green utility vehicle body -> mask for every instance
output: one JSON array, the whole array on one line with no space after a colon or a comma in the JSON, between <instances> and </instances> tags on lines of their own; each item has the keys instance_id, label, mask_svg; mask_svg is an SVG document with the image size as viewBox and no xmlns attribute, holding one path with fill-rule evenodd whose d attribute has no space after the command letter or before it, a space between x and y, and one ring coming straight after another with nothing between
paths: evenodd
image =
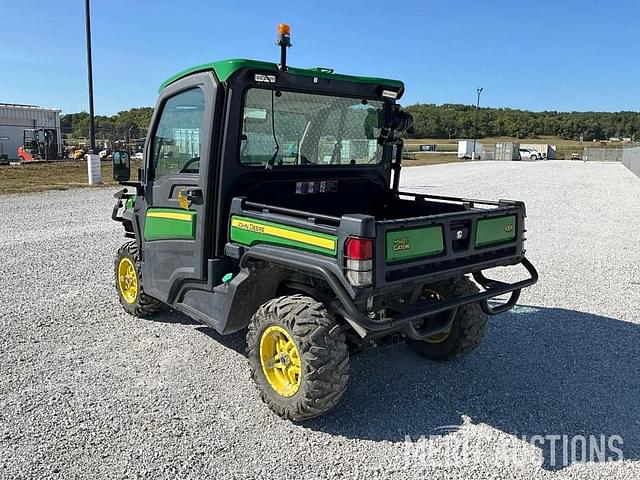
<instances>
[{"instance_id":1,"label":"green utility vehicle body","mask_svg":"<svg viewBox=\"0 0 640 480\"><path fill-rule=\"evenodd\" d=\"M144 149L144 161L138 171L139 181L129 181L127 157L114 152L114 177L127 187L117 193L112 218L122 223L130 242L121 248L116 264L116 284L126 311L142 317L166 304L226 335L248 327L248 355L254 378L264 399L278 414L296 420L318 415L336 403L346 384L347 347L360 349L384 339L407 338L428 358L445 358L474 349L483 334L487 316L507 310L515 304L522 289L537 282L537 271L525 257L525 207L521 201L488 201L403 192L399 188L403 143L398 133L410 127L412 120L396 103L405 90L401 81L342 75L325 68L305 69L283 67L286 53L281 64L235 59L201 65L180 73L162 84ZM484 272L492 267L523 265L529 276L512 284L488 278ZM509 293L507 302L491 305L488 299Z\"/></svg>"},{"instance_id":2,"label":"green utility vehicle body","mask_svg":"<svg viewBox=\"0 0 640 480\"><path fill-rule=\"evenodd\" d=\"M145 148L145 163L140 170L140 183L131 183L138 193L119 192L113 218L123 223L128 236L138 241L146 293L225 334L243 329L258 306L288 287L321 298L363 338L403 331L410 336L428 336L443 326L417 334L410 321L479 300L489 315L512 307L520 290L536 281L535 270L524 257L525 209L521 201L484 201L400 192L397 187L402 155L402 141L394 136L381 141L379 163L282 165L269 169L241 164L238 158L241 147L243 101L248 90L255 89L296 92L379 101L382 106L394 105L405 89L401 82L377 78L338 75L325 68L279 70L277 64L236 59L197 66L176 75L162 85ZM167 103L184 91L202 91L202 123L198 167L160 176L154 174L157 167L157 130ZM391 308L403 294L420 285L467 273L474 274L486 291L468 298L452 299L416 311ZM347 279L345 245L350 236L373 241L372 278L368 284L355 285ZM531 274L528 279L513 284L484 280L482 269L523 263ZM507 304L492 309L486 299L509 292L513 296ZM188 209L180 205L179 196L188 198ZM375 314L384 307L384 318L376 319ZM222 278L231 272L231 280L223 283Z\"/></svg>"}]
</instances>

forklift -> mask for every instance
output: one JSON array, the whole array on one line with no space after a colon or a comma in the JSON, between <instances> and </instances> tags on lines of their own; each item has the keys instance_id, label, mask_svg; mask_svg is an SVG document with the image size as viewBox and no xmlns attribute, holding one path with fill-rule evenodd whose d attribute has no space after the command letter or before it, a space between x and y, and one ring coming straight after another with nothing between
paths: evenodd
<instances>
[{"instance_id":1,"label":"forklift","mask_svg":"<svg viewBox=\"0 0 640 480\"><path fill-rule=\"evenodd\" d=\"M41 161L56 160L59 158L58 153L58 143L56 130L48 128L36 128L32 129L23 129L23 145L17 149L18 160L24 162Z\"/></svg>"}]
</instances>

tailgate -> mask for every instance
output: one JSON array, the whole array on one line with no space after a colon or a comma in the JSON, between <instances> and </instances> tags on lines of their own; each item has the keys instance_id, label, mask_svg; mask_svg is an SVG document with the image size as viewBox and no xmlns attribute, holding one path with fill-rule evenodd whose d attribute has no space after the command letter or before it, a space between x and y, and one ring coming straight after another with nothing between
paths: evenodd
<instances>
[{"instance_id":1,"label":"tailgate","mask_svg":"<svg viewBox=\"0 0 640 480\"><path fill-rule=\"evenodd\" d=\"M523 247L525 210L522 203L509 201L489 202L438 197L428 197L463 203L465 209L458 212L404 219L378 221L376 225L376 288L408 281L438 279L498 266L518 263L524 255ZM410 195L416 197L416 201L427 196Z\"/></svg>"}]
</instances>

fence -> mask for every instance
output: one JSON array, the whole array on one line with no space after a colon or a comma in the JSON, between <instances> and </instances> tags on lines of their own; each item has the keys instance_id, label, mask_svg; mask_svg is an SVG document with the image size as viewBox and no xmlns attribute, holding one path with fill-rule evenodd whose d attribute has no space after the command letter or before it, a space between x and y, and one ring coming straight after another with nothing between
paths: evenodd
<instances>
[{"instance_id":1,"label":"fence","mask_svg":"<svg viewBox=\"0 0 640 480\"><path fill-rule=\"evenodd\" d=\"M623 149L622 163L633 173L640 178L640 146L629 148Z\"/></svg>"},{"instance_id":2,"label":"fence","mask_svg":"<svg viewBox=\"0 0 640 480\"><path fill-rule=\"evenodd\" d=\"M617 162L621 162L623 155L623 149L613 148L597 148L585 147L583 154L583 161Z\"/></svg>"}]
</instances>

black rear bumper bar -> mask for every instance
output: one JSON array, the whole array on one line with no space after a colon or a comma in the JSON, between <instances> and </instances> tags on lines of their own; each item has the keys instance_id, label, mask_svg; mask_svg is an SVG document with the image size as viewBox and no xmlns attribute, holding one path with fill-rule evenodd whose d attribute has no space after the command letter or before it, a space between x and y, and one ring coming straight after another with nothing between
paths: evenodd
<instances>
[{"instance_id":1,"label":"black rear bumper bar","mask_svg":"<svg viewBox=\"0 0 640 480\"><path fill-rule=\"evenodd\" d=\"M372 334L403 330L410 338L421 339L448 331L450 324L439 325L417 332L412 323L446 311L451 311L450 320L452 320L457 308L467 304L479 302L483 311L491 316L500 313L513 307L518 300L521 290L536 283L538 279L538 274L535 268L524 256L520 262L529 273L529 278L513 283L507 283L489 279L481 272L473 273L474 279L486 290L468 296L442 301L421 307L410 307L404 312L394 317L377 320L368 317L359 310L343 285L326 266L310 263L308 256L299 256L287 249L285 255L274 255L273 247L255 247L248 250L241 259L241 267L247 266L249 260L259 260L284 265L300 271L305 271L313 275L325 279L337 298L329 302L331 308L346 319L363 337ZM489 305L488 300L504 294L511 294L507 302L493 307Z\"/></svg>"}]
</instances>

